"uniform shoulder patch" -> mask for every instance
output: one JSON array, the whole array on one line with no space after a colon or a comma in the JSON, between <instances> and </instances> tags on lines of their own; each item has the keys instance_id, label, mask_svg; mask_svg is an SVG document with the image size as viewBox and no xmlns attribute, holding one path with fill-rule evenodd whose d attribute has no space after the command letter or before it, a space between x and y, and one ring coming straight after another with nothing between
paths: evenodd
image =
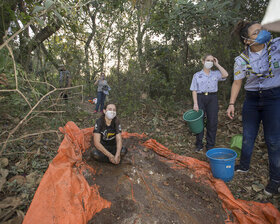
<instances>
[{"instance_id":1,"label":"uniform shoulder patch","mask_svg":"<svg viewBox=\"0 0 280 224\"><path fill-rule=\"evenodd\" d=\"M238 71L233 74L236 75L237 75L241 73L242 72Z\"/></svg>"}]
</instances>

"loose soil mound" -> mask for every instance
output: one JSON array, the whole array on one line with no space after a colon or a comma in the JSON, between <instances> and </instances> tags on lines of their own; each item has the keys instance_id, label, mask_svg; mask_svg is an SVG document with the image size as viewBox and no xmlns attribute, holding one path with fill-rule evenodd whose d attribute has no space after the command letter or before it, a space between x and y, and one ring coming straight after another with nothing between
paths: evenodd
<instances>
[{"instance_id":1,"label":"loose soil mound","mask_svg":"<svg viewBox=\"0 0 280 224\"><path fill-rule=\"evenodd\" d=\"M102 224L111 223L158 223L165 224L176 223L180 224L185 223L207 223L209 224L224 223L226 216L216 192L209 187L195 181L192 174L186 168L182 169L175 169L171 168L172 164L152 151L145 148L139 144L139 140L135 138L124 139L124 144L129 150L127 154L119 165L110 164L97 162L90 159L90 150L83 155L88 164L96 170L96 175L86 171L84 175L90 185L97 184L99 187L100 196L112 203L110 208L104 209L93 217L88 223Z\"/></svg>"}]
</instances>

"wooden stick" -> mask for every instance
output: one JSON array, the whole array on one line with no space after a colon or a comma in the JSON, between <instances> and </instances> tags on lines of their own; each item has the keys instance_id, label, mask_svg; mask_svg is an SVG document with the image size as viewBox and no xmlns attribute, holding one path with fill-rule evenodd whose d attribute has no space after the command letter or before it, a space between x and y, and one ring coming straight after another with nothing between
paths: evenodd
<instances>
[{"instance_id":1,"label":"wooden stick","mask_svg":"<svg viewBox=\"0 0 280 224\"><path fill-rule=\"evenodd\" d=\"M58 133L58 131L54 130L50 130L48 131L44 131L36 133L28 134L15 139L9 140L8 142L13 142L19 140L20 140L27 137L34 136L42 134L53 133ZM0 142L0 144L3 144L7 142L5 141L4 142Z\"/></svg>"}]
</instances>

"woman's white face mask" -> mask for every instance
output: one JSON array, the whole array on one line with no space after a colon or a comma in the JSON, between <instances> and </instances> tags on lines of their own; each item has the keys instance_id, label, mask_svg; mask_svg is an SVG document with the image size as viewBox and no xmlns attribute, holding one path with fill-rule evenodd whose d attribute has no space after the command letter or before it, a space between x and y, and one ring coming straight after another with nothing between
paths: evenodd
<instances>
[{"instance_id":1,"label":"woman's white face mask","mask_svg":"<svg viewBox=\"0 0 280 224\"><path fill-rule=\"evenodd\" d=\"M205 61L204 66L206 69L211 69L213 66L213 62L211 61Z\"/></svg>"},{"instance_id":2,"label":"woman's white face mask","mask_svg":"<svg viewBox=\"0 0 280 224\"><path fill-rule=\"evenodd\" d=\"M114 119L116 116L116 111L106 111L105 116L110 120Z\"/></svg>"}]
</instances>

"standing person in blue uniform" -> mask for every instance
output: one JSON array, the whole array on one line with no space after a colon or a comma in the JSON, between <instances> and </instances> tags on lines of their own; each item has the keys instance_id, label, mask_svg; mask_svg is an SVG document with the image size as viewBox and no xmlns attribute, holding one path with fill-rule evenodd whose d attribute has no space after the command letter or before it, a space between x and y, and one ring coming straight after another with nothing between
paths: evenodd
<instances>
[{"instance_id":1,"label":"standing person in blue uniform","mask_svg":"<svg viewBox=\"0 0 280 224\"><path fill-rule=\"evenodd\" d=\"M99 119L97 119L95 124L93 134L94 132L94 142L93 159L103 162L110 162L114 164L119 164L122 156L126 155L127 149L122 146L121 127L120 122L116 116L116 106L113 104L106 104L104 110L104 112Z\"/></svg>"},{"instance_id":2,"label":"standing person in blue uniform","mask_svg":"<svg viewBox=\"0 0 280 224\"><path fill-rule=\"evenodd\" d=\"M59 72L59 87L62 88L66 88L71 87L71 79L70 72L66 69L64 65L60 65L59 70L58 68ZM61 97L65 100L68 100L68 97L67 90L65 90L61 93Z\"/></svg>"},{"instance_id":3,"label":"standing person in blue uniform","mask_svg":"<svg viewBox=\"0 0 280 224\"><path fill-rule=\"evenodd\" d=\"M247 78L245 85L246 95L242 111L243 133L242 151L241 153L240 164L235 166L235 172L248 172L249 168L255 140L258 133L260 123L262 120L264 131L264 137L268 149L269 165L269 172L270 178L268 183L264 190L265 194L270 195L279 193L280 181L280 38L272 39L270 33L262 28L258 22L250 22L240 21L235 28L235 33L239 36L241 43L245 45L245 51L235 58L234 73L234 81L232 85L230 101L227 113L230 119L233 119L235 110L234 106L244 78Z\"/></svg>"},{"instance_id":4,"label":"standing person in blue uniform","mask_svg":"<svg viewBox=\"0 0 280 224\"><path fill-rule=\"evenodd\" d=\"M202 60L203 66L202 70L194 74L191 85L190 90L192 91L193 101L193 108L196 112L197 110L202 109L207 120L207 132L206 141L207 139L206 149L208 150L214 147L216 138L217 125L218 121L218 99L217 95L218 87L218 81L223 81L228 76L228 72L218 63L218 59L210 55L206 55ZM196 135L196 147L195 151L199 152L199 151L203 150L203 143L204 129L202 132ZM211 70L214 64L218 70Z\"/></svg>"},{"instance_id":5,"label":"standing person in blue uniform","mask_svg":"<svg viewBox=\"0 0 280 224\"><path fill-rule=\"evenodd\" d=\"M103 109L106 97L109 93L110 88L106 80L105 79L105 75L106 74L102 73L100 79L99 79L93 84L96 85L97 85L97 100L96 107L94 113L97 113L100 106L100 113L103 113Z\"/></svg>"}]
</instances>

